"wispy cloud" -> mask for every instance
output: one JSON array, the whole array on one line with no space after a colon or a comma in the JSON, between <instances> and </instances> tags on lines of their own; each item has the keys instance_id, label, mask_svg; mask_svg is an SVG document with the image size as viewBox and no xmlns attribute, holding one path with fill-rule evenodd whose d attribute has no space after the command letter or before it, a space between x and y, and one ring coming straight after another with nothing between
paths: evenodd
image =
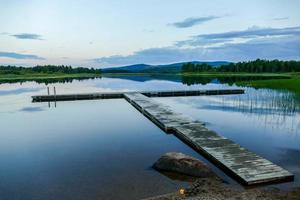
<instances>
[{"instance_id":1,"label":"wispy cloud","mask_svg":"<svg viewBox=\"0 0 300 200\"><path fill-rule=\"evenodd\" d=\"M202 17L188 18L182 21L169 24L169 25L173 26L177 28L187 28L204 23L205 22L210 21L221 17L217 16L205 16L207 17Z\"/></svg>"},{"instance_id":2,"label":"wispy cloud","mask_svg":"<svg viewBox=\"0 0 300 200\"><path fill-rule=\"evenodd\" d=\"M25 59L40 60L45 60L45 58L37 56L38 55L25 54L21 54L13 52L0 52L0 57L4 57L18 59Z\"/></svg>"},{"instance_id":3,"label":"wispy cloud","mask_svg":"<svg viewBox=\"0 0 300 200\"><path fill-rule=\"evenodd\" d=\"M255 26L252 27L241 31L233 31L220 33L206 34L197 35L188 40L182 41L177 42L177 45L180 46L188 45L193 46L197 46L207 44L212 44L228 42L232 42L233 40L240 39L252 39L262 37L272 37L293 36L299 36L300 34L300 27L275 28L263 28Z\"/></svg>"},{"instance_id":4,"label":"wispy cloud","mask_svg":"<svg viewBox=\"0 0 300 200\"><path fill-rule=\"evenodd\" d=\"M259 58L266 59L294 60L300 60L300 38L297 36L288 36L290 37L259 38L253 39L246 42L238 43L228 43L218 47L213 47L207 48L207 53L206 55L209 60L215 57L223 58L229 60L236 61L251 60Z\"/></svg>"},{"instance_id":5,"label":"wispy cloud","mask_svg":"<svg viewBox=\"0 0 300 200\"><path fill-rule=\"evenodd\" d=\"M10 35L18 39L22 39L35 40L43 40L42 36L38 34L28 33L19 33L21 34L16 34Z\"/></svg>"},{"instance_id":6,"label":"wispy cloud","mask_svg":"<svg viewBox=\"0 0 300 200\"><path fill-rule=\"evenodd\" d=\"M290 18L288 17L280 17L276 18L273 18L273 20L281 21L282 20L288 20Z\"/></svg>"},{"instance_id":7,"label":"wispy cloud","mask_svg":"<svg viewBox=\"0 0 300 200\"><path fill-rule=\"evenodd\" d=\"M10 33L6 32L1 32L0 35L8 35Z\"/></svg>"}]
</instances>

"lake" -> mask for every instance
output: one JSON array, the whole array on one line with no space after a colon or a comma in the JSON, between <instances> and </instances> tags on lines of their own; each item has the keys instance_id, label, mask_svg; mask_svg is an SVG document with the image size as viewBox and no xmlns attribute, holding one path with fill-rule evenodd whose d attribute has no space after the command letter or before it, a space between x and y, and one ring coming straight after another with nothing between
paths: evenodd
<instances>
[{"instance_id":1,"label":"lake","mask_svg":"<svg viewBox=\"0 0 300 200\"><path fill-rule=\"evenodd\" d=\"M41 199L45 200L70 199L74 200L105 199L138 199L171 192L189 184L178 177L170 178L152 169L153 163L163 154L171 151L182 152L200 159L212 167L213 171L221 177L233 187L242 188L236 181L232 179L174 136L166 134L123 99L76 101L49 103L31 103L31 95L47 94L47 86L52 92L54 85L58 94L96 92L196 89L227 89L240 88L245 89L245 94L239 95L186 97L154 98L158 101L169 106L175 111L185 114L202 121L211 129L290 171L295 174L295 182L271 185L282 188L289 188L300 185L300 98L291 92L275 90L237 87L234 83L238 79L230 78L184 78L176 76L125 76L77 80L69 79L34 82L35 81L4 83L0 84L0 200L30 200Z\"/></svg>"}]
</instances>

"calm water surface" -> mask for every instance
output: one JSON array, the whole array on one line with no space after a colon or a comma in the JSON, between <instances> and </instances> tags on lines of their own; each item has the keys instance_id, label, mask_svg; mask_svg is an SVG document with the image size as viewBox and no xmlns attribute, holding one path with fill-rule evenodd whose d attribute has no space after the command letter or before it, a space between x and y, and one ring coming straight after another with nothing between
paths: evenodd
<instances>
[{"instance_id":1,"label":"calm water surface","mask_svg":"<svg viewBox=\"0 0 300 200\"><path fill-rule=\"evenodd\" d=\"M164 153L172 151L182 152L196 157L206 162L220 176L234 186L239 186L236 182L212 165L186 145L172 135L167 135L122 99L62 102L51 103L49 108L48 103L31 103L31 95L47 94L45 83L25 82L23 83L5 83L0 85L0 200L53 200L62 199L67 200L88 199L138 199L174 191L186 185L186 182L169 178L151 169L152 164ZM183 113L205 122L209 128L283 167L295 174L295 182L276 185L277 187L286 188L300 185L300 102L294 94L289 92L264 89L256 90L252 88L246 88L246 93L242 95L163 98L155 99L169 106L176 111ZM107 78L88 80L76 80L66 83L48 83L49 88L56 86L57 93L73 93L96 92L151 90L193 89L215 89L238 88L231 82L227 85L225 80L211 79L200 81L186 80L176 77L125 77L121 78Z\"/></svg>"}]
</instances>

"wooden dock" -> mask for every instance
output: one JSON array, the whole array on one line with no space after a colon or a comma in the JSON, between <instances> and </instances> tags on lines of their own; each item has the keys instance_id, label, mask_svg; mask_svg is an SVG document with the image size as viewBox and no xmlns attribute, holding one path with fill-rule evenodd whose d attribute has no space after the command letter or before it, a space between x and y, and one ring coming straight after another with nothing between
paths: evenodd
<instances>
[{"instance_id":1,"label":"wooden dock","mask_svg":"<svg viewBox=\"0 0 300 200\"><path fill-rule=\"evenodd\" d=\"M138 93L125 93L124 96L127 101L158 126L166 132L173 133L182 140L208 159L246 185L251 185L263 183L277 182L290 181L294 178L293 174L282 168L248 150L228 139L219 135L213 131L209 130L200 122L174 112L169 108L142 94Z\"/></svg>"},{"instance_id":2,"label":"wooden dock","mask_svg":"<svg viewBox=\"0 0 300 200\"><path fill-rule=\"evenodd\" d=\"M75 94L71 94L49 95L44 95L32 96L33 103L34 102L40 102L61 101L67 101L82 100L103 99L109 99L124 98L124 92L112 92L110 93L97 93ZM245 90L237 89L226 89L222 90L191 90L169 91L144 91L138 92L148 97L165 97L186 96L192 96L213 95L222 95L239 94L243 94ZM126 92L129 93L133 93L131 92Z\"/></svg>"},{"instance_id":3,"label":"wooden dock","mask_svg":"<svg viewBox=\"0 0 300 200\"><path fill-rule=\"evenodd\" d=\"M170 108L157 102L153 99L148 97L164 97L187 96L216 95L243 94L245 90L198 90L176 91L156 91L136 92L114 93L101 93L79 94L55 95L48 95L32 96L33 102L67 101L74 100L107 99L124 98L138 110L164 131L168 133L172 133L195 150L229 174L237 179L242 183L246 185L251 185L265 183L291 181L294 179L294 175L282 168L246 149L226 138L221 136L213 131L207 129L203 123L178 113L173 112Z\"/></svg>"}]
</instances>

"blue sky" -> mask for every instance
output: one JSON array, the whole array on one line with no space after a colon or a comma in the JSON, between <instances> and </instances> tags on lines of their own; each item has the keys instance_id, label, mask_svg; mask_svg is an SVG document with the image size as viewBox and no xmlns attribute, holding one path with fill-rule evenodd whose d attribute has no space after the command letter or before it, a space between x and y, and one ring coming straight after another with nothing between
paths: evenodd
<instances>
[{"instance_id":1,"label":"blue sky","mask_svg":"<svg viewBox=\"0 0 300 200\"><path fill-rule=\"evenodd\" d=\"M65 64L77 66L98 67L108 67L141 63L154 64L163 64L176 62L197 60L206 61L218 60L235 61L251 60L258 58L267 59L300 60L300 0L254 0L250 1L230 0L213 0L209 1L195 0L176 1L172 0L109 0L85 0L70 1L56 0L0 0L0 64L12 64L30 66L38 64Z\"/></svg>"}]
</instances>

